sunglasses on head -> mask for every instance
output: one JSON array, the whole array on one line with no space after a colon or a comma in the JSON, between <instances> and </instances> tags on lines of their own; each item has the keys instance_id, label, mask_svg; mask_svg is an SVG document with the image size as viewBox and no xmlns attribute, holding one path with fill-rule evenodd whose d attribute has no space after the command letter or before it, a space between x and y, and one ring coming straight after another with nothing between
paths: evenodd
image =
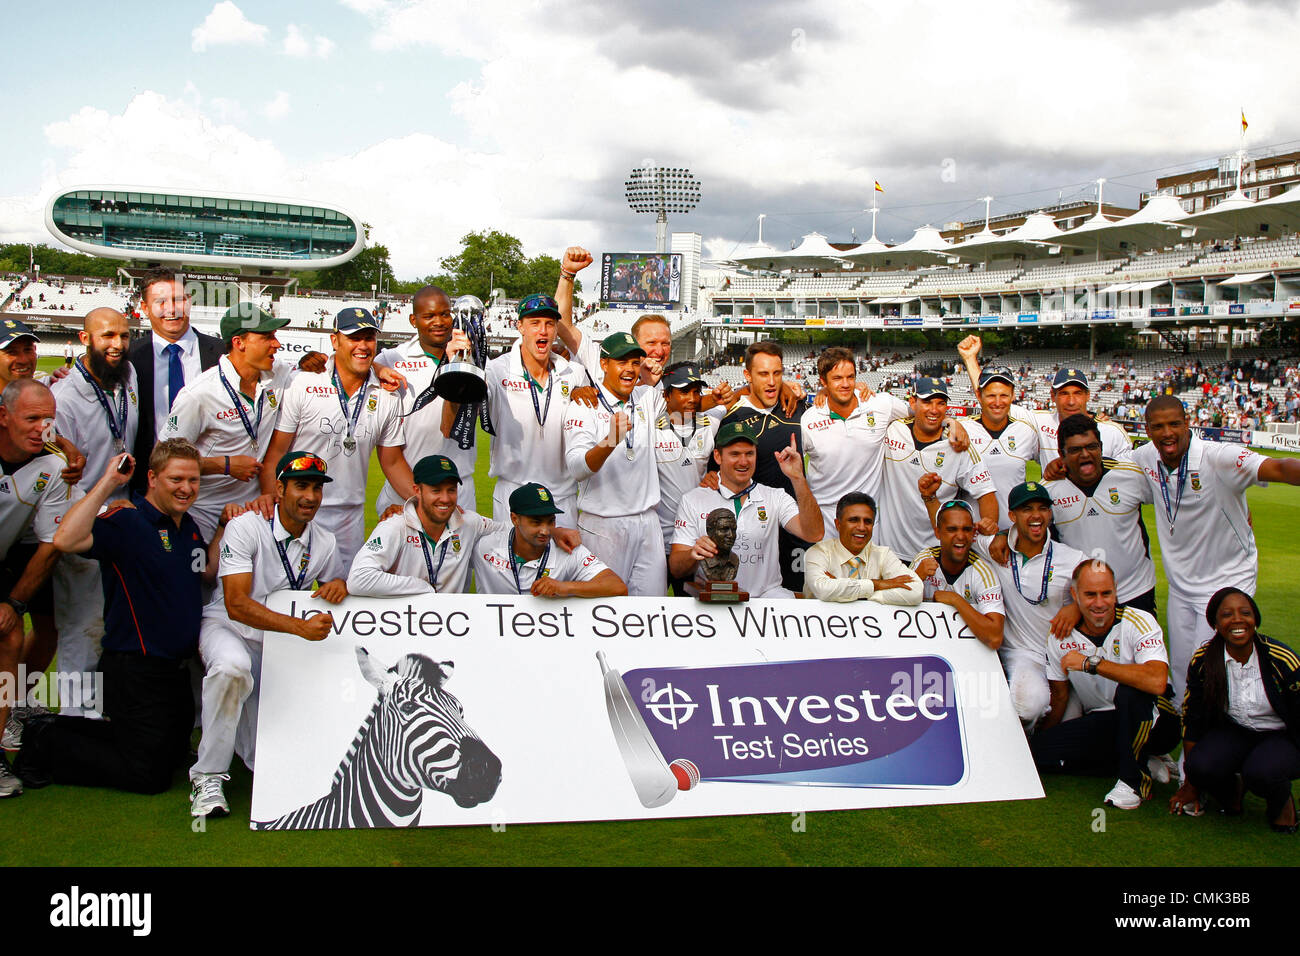
<instances>
[{"instance_id":1,"label":"sunglasses on head","mask_svg":"<svg viewBox=\"0 0 1300 956\"><path fill-rule=\"evenodd\" d=\"M281 470L281 474L315 470L324 473L328 472L326 464L321 458L313 455L305 455L292 460Z\"/></svg>"}]
</instances>

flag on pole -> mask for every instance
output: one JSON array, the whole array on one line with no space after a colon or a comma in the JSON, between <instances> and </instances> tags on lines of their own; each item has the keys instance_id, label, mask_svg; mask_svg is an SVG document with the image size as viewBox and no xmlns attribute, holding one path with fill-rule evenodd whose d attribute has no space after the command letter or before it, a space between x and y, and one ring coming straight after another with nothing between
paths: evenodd
<instances>
[{"instance_id":1,"label":"flag on pole","mask_svg":"<svg viewBox=\"0 0 1300 956\"><path fill-rule=\"evenodd\" d=\"M874 191L883 193L885 191L884 187L878 181L874 181Z\"/></svg>"},{"instance_id":2,"label":"flag on pole","mask_svg":"<svg viewBox=\"0 0 1300 956\"><path fill-rule=\"evenodd\" d=\"M1247 132L1248 124L1244 112L1244 107L1241 112L1241 131L1243 136Z\"/></svg>"}]
</instances>

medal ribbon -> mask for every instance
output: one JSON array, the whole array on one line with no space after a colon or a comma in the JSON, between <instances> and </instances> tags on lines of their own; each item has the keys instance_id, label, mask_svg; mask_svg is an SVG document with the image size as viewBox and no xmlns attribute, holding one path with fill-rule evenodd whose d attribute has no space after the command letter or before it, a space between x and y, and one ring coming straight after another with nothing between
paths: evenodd
<instances>
[{"instance_id":1,"label":"medal ribbon","mask_svg":"<svg viewBox=\"0 0 1300 956\"><path fill-rule=\"evenodd\" d=\"M249 418L245 411L242 398L230 384L218 367L218 376L235 407L242 425L255 448L262 418L265 396L265 390L259 395L257 403L257 416L255 422L250 422Z\"/></svg>"},{"instance_id":2,"label":"medal ribbon","mask_svg":"<svg viewBox=\"0 0 1300 956\"><path fill-rule=\"evenodd\" d=\"M419 535L419 542L429 575L429 581L432 587L437 591L437 578L446 556L451 537L449 530L443 533L448 535L442 544L436 567L433 563L429 548L426 543L427 537L422 530Z\"/></svg>"},{"instance_id":3,"label":"medal ribbon","mask_svg":"<svg viewBox=\"0 0 1300 956\"><path fill-rule=\"evenodd\" d=\"M630 396L625 403L628 417L629 425L624 441L629 456L633 449L633 436L636 407L633 400ZM601 404L612 417L616 415L616 409L605 399L603 389L598 387L596 391Z\"/></svg>"},{"instance_id":4,"label":"medal ribbon","mask_svg":"<svg viewBox=\"0 0 1300 956\"><path fill-rule=\"evenodd\" d=\"M115 414L110 399L103 389L85 367L81 360L77 358L75 366L86 382L90 385L94 392L97 400L105 412L109 428L113 438L117 442L123 442L127 425L127 406L128 398L126 384L122 385L119 411Z\"/></svg>"},{"instance_id":5,"label":"medal ribbon","mask_svg":"<svg viewBox=\"0 0 1300 956\"><path fill-rule=\"evenodd\" d=\"M366 382L362 384L355 397L356 401L353 411L349 417L348 402L336 369L331 372L332 381L337 391L337 396L343 415L345 423L347 438L355 442L355 431L366 390Z\"/></svg>"},{"instance_id":6,"label":"medal ribbon","mask_svg":"<svg viewBox=\"0 0 1300 956\"><path fill-rule=\"evenodd\" d=\"M511 530L508 539L508 557L518 594L523 593L519 572L519 564L516 560L514 545L515 537L515 531ZM537 570L534 577L534 583L543 576L549 557L551 546L549 541L541 556Z\"/></svg>"},{"instance_id":7,"label":"medal ribbon","mask_svg":"<svg viewBox=\"0 0 1300 956\"><path fill-rule=\"evenodd\" d=\"M1046 600L1052 567L1053 546L1050 537L1047 543L1044 564L1044 569L1040 594L1037 600L1030 598L1024 594L1021 588L1017 555L1014 551L1011 556L1011 568L1016 589L1024 599L1034 606L1040 605Z\"/></svg>"},{"instance_id":8,"label":"medal ribbon","mask_svg":"<svg viewBox=\"0 0 1300 956\"><path fill-rule=\"evenodd\" d=\"M1176 498L1171 506L1168 477L1165 468L1162 463L1157 463L1157 473L1159 478L1165 511L1172 532L1175 520L1180 509L1188 474L1190 448L1183 455L1178 468L1177 475Z\"/></svg>"},{"instance_id":9,"label":"medal ribbon","mask_svg":"<svg viewBox=\"0 0 1300 956\"><path fill-rule=\"evenodd\" d=\"M275 539L277 551L290 588L294 590L303 590L306 582L307 570L311 555L310 543L310 536L304 547L304 553L300 561L300 574L295 578L288 558L285 543L279 539ZM274 519L269 519L274 539Z\"/></svg>"}]
</instances>

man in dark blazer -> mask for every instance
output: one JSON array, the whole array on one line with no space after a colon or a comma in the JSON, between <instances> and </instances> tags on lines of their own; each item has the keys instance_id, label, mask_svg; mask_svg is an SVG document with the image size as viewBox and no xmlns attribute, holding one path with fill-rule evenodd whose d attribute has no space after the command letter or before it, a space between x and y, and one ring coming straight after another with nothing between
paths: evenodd
<instances>
[{"instance_id":1,"label":"man in dark blazer","mask_svg":"<svg viewBox=\"0 0 1300 956\"><path fill-rule=\"evenodd\" d=\"M216 365L228 347L221 339L192 329L189 321L190 301L183 279L170 269L156 267L141 279L139 312L149 321L151 331L137 334L128 351L128 357L136 372L139 391L139 423L133 455L137 461L147 461L176 394L182 385L191 381L203 371ZM310 371L322 371L327 357L322 352L308 352L299 367ZM142 494L146 491L144 475L147 469L137 468L131 482L132 489Z\"/></svg>"}]
</instances>

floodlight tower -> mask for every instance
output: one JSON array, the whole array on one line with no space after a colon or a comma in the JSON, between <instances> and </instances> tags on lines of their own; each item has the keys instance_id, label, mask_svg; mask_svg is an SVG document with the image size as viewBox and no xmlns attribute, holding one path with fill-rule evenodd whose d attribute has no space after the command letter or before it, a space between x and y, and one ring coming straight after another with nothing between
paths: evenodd
<instances>
[{"instance_id":1,"label":"floodlight tower","mask_svg":"<svg viewBox=\"0 0 1300 956\"><path fill-rule=\"evenodd\" d=\"M664 167L648 164L634 168L625 183L626 199L630 208L637 213L656 212L656 251L662 253L667 252L667 212L687 213L696 207L700 198L700 185L688 168Z\"/></svg>"}]
</instances>

